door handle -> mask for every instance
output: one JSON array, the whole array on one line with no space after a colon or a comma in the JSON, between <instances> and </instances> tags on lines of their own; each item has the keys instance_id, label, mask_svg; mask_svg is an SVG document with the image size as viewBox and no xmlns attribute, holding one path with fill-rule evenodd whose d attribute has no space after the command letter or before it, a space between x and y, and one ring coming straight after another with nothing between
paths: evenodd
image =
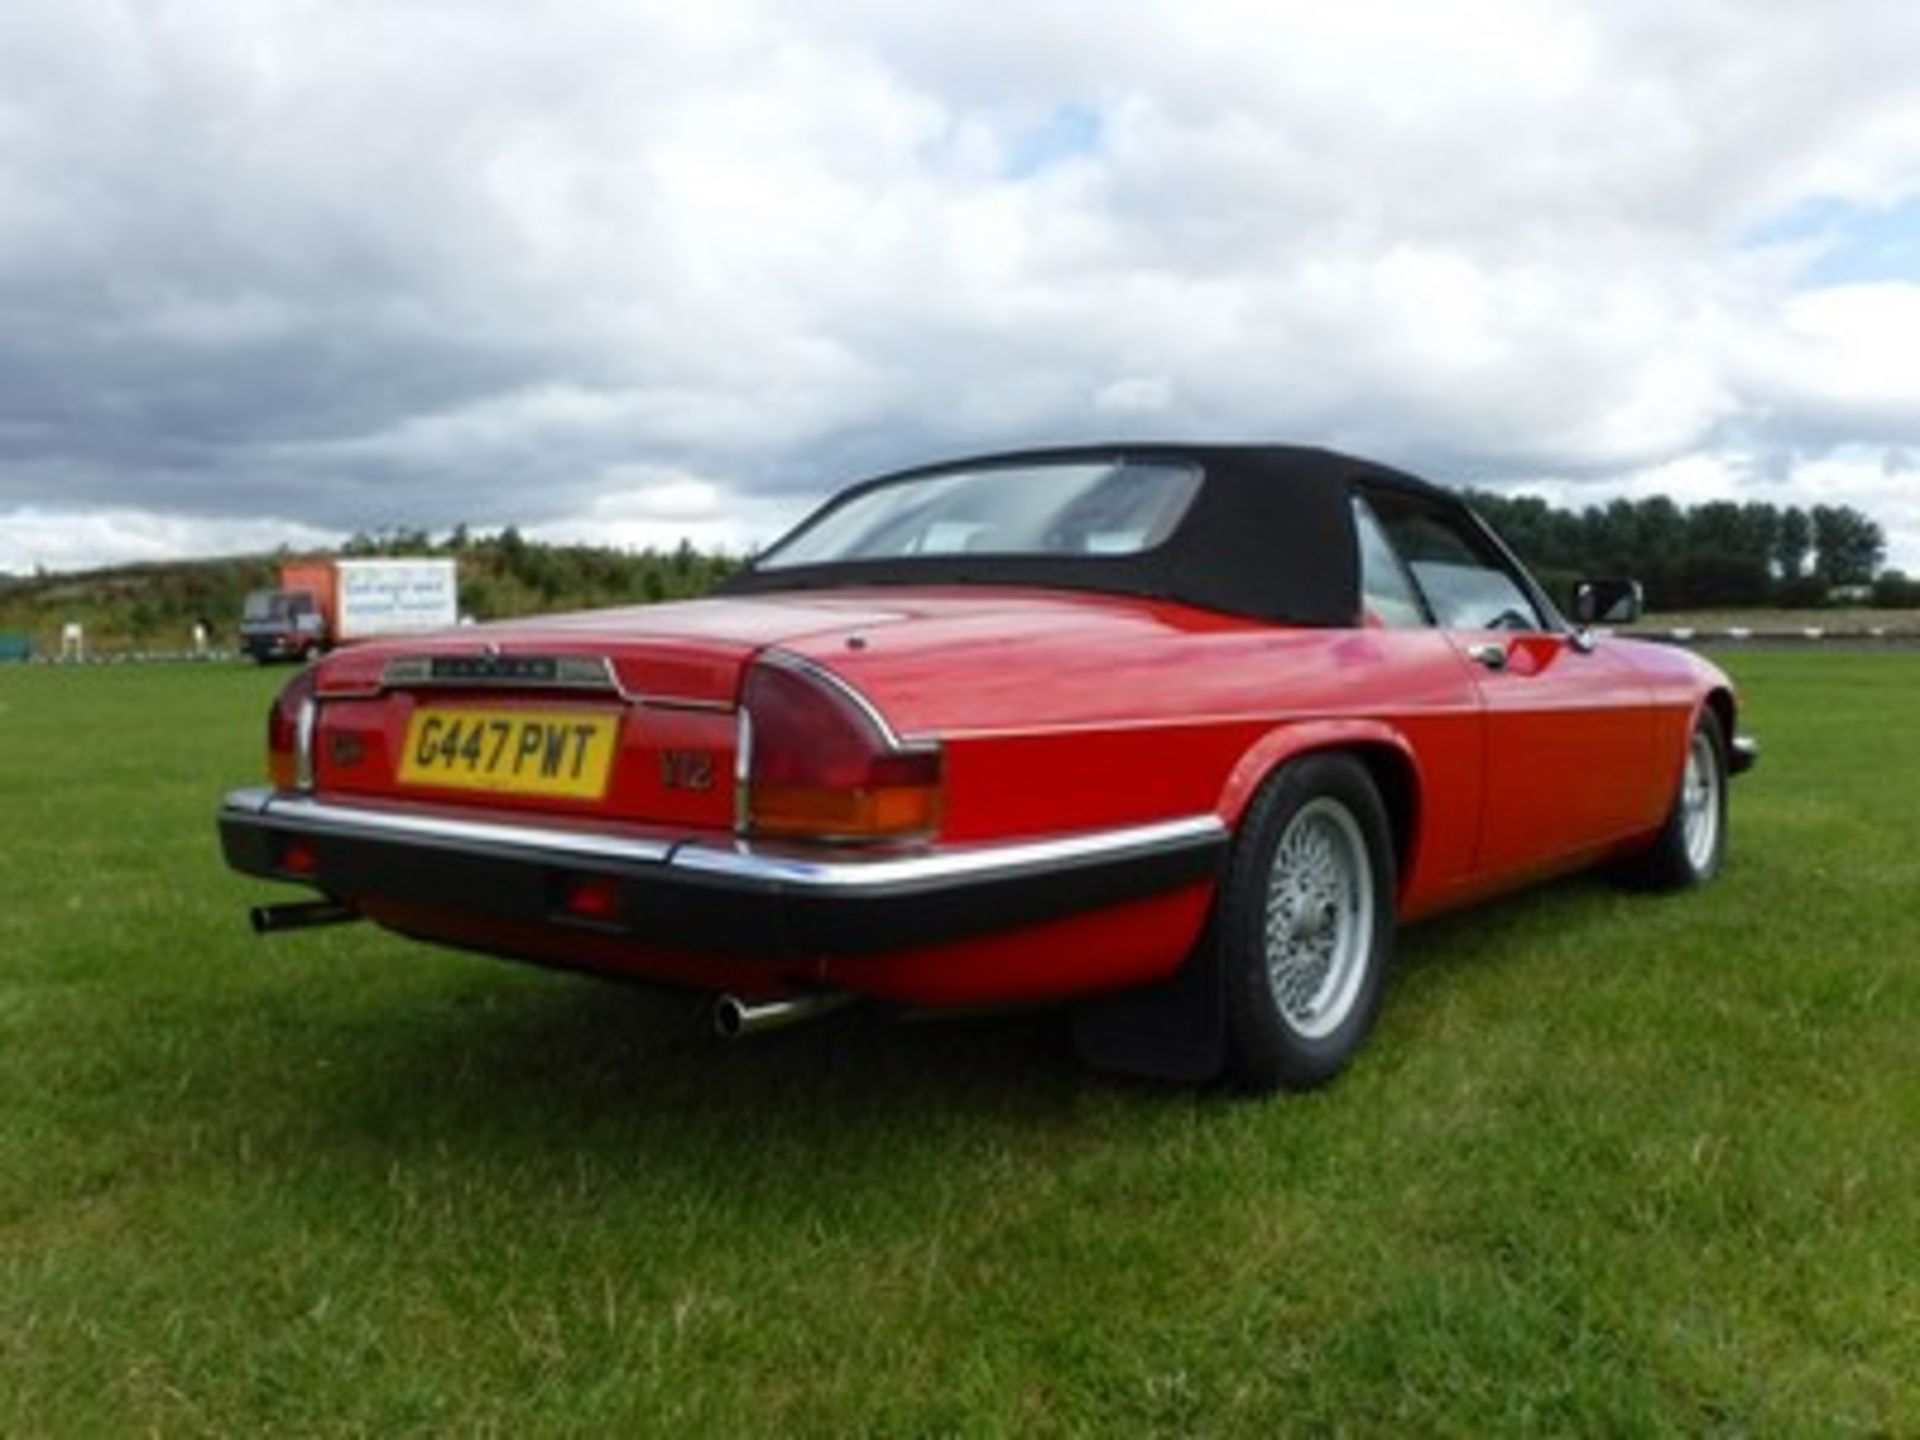
<instances>
[{"instance_id":1,"label":"door handle","mask_svg":"<svg viewBox=\"0 0 1920 1440\"><path fill-rule=\"evenodd\" d=\"M1497 672L1506 670L1508 662L1508 655L1505 645L1495 642L1481 642L1468 645L1465 651L1468 657L1488 670Z\"/></svg>"}]
</instances>

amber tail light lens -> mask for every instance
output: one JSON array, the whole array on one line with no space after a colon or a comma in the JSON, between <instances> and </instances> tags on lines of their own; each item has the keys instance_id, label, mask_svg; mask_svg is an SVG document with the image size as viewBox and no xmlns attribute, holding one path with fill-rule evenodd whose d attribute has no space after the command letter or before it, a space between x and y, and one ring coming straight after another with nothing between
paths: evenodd
<instances>
[{"instance_id":1,"label":"amber tail light lens","mask_svg":"<svg viewBox=\"0 0 1920 1440\"><path fill-rule=\"evenodd\" d=\"M942 763L937 746L899 746L857 697L830 678L798 665L761 661L750 670L743 692L747 761L742 808L743 827L749 834L854 842L928 837L938 830L942 799Z\"/></svg>"},{"instance_id":2,"label":"amber tail light lens","mask_svg":"<svg viewBox=\"0 0 1920 1440\"><path fill-rule=\"evenodd\" d=\"M315 708L313 674L304 670L284 687L269 709L267 720L268 775L272 785L282 789L310 789L312 785L312 749Z\"/></svg>"}]
</instances>

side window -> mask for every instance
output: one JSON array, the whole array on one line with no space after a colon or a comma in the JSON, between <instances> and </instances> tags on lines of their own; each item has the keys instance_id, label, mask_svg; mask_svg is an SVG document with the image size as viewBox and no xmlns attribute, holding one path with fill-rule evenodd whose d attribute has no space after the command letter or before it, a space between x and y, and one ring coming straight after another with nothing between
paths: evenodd
<instances>
[{"instance_id":1,"label":"side window","mask_svg":"<svg viewBox=\"0 0 1920 1440\"><path fill-rule=\"evenodd\" d=\"M1366 499L1356 496L1352 503L1359 554L1363 606L1368 616L1388 628L1418 628L1430 622L1407 570L1392 547Z\"/></svg>"},{"instance_id":2,"label":"side window","mask_svg":"<svg viewBox=\"0 0 1920 1440\"><path fill-rule=\"evenodd\" d=\"M1502 556L1479 531L1459 517L1416 496L1382 493L1369 497L1393 549L1402 558L1438 624L1444 628L1542 631L1548 628L1528 592Z\"/></svg>"}]
</instances>

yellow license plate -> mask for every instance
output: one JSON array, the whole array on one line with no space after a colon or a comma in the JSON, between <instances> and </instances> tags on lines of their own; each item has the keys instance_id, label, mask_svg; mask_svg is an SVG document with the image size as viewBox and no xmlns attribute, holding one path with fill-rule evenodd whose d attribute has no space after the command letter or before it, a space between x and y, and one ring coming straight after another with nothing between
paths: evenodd
<instances>
[{"instance_id":1,"label":"yellow license plate","mask_svg":"<svg viewBox=\"0 0 1920 1440\"><path fill-rule=\"evenodd\" d=\"M417 708L411 717L399 772L400 783L494 792L596 800L605 794L617 742L618 718L615 714L570 710L494 709L438 706Z\"/></svg>"}]
</instances>

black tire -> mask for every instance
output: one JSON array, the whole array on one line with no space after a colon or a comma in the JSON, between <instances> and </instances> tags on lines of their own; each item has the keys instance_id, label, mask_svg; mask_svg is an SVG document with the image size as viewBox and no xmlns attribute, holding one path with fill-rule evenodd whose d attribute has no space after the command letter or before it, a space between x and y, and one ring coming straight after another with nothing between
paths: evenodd
<instances>
[{"instance_id":1,"label":"black tire","mask_svg":"<svg viewBox=\"0 0 1920 1440\"><path fill-rule=\"evenodd\" d=\"M1723 865L1727 846L1727 802L1729 769L1726 737L1717 713L1704 706L1690 736L1688 755L1666 820L1655 842L1622 866L1621 877L1635 888L1670 891L1689 888L1711 881Z\"/></svg>"},{"instance_id":2,"label":"black tire","mask_svg":"<svg viewBox=\"0 0 1920 1440\"><path fill-rule=\"evenodd\" d=\"M1326 1083L1341 1070L1369 1033L1380 1006L1394 940L1395 866L1389 819L1366 766L1351 755L1331 753L1291 761L1265 783L1248 809L1235 841L1216 919L1215 936L1226 995L1228 1079L1247 1089L1306 1088Z\"/></svg>"}]
</instances>

